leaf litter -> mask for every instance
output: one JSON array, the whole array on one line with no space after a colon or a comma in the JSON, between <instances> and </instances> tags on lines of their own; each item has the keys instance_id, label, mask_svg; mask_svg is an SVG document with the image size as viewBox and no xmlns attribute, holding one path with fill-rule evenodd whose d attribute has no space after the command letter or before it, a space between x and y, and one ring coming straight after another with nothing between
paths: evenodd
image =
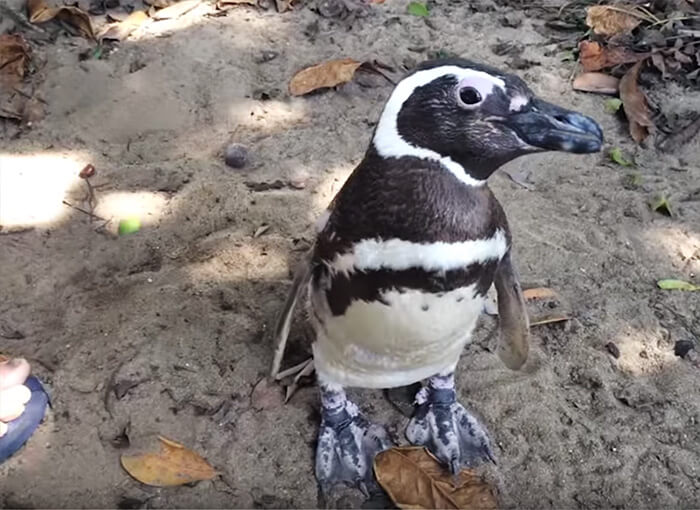
<instances>
[{"instance_id":1,"label":"leaf litter","mask_svg":"<svg viewBox=\"0 0 700 510\"><path fill-rule=\"evenodd\" d=\"M150 18L144 10L135 10L128 17L121 21L106 26L98 35L98 40L108 40L123 41Z\"/></svg>"},{"instance_id":2,"label":"leaf litter","mask_svg":"<svg viewBox=\"0 0 700 510\"><path fill-rule=\"evenodd\" d=\"M56 19L64 22L72 26L80 32L80 34L89 39L94 40L95 34L90 15L78 7L74 6L66 6L50 7L45 0L27 0L27 9L30 22L36 24L44 23Z\"/></svg>"},{"instance_id":3,"label":"leaf litter","mask_svg":"<svg viewBox=\"0 0 700 510\"><path fill-rule=\"evenodd\" d=\"M620 97L625 105L624 110L629 122L630 136L639 144L643 143L654 130L656 124L667 122L662 112L652 118L650 112L652 108L639 86L640 74L644 74L644 85L652 85L654 76L665 81L672 80L683 86L695 88L700 84L700 14L683 0L671 0L663 2L642 3L636 2L604 3L586 6L579 2L570 2L563 5L544 23L549 28L562 31L575 29L583 32L578 43L578 58L584 72L603 72L620 80ZM574 82L574 89L608 94L607 89L591 90L599 87ZM562 50L570 49L569 40L559 45Z\"/></svg>"},{"instance_id":4,"label":"leaf litter","mask_svg":"<svg viewBox=\"0 0 700 510\"><path fill-rule=\"evenodd\" d=\"M632 137L638 144L646 139L654 125L651 119L651 114L646 96L639 87L638 82L639 73L643 62L639 62L632 67L623 77L620 82L620 99L622 100L623 108L629 122L629 129Z\"/></svg>"},{"instance_id":5,"label":"leaf litter","mask_svg":"<svg viewBox=\"0 0 700 510\"><path fill-rule=\"evenodd\" d=\"M573 88L580 91L591 92L614 95L618 93L620 80L613 76L604 73L594 72L585 72L575 77L573 84Z\"/></svg>"},{"instance_id":6,"label":"leaf litter","mask_svg":"<svg viewBox=\"0 0 700 510\"><path fill-rule=\"evenodd\" d=\"M203 480L209 480L215 478L218 474L214 469L203 457L179 443L159 435L160 448L158 452L151 452L138 455L122 455L120 459L122 467L135 479L147 485L161 487L176 486Z\"/></svg>"},{"instance_id":7,"label":"leaf litter","mask_svg":"<svg viewBox=\"0 0 700 510\"><path fill-rule=\"evenodd\" d=\"M321 89L331 88L347 83L355 78L357 72L361 70L374 73L381 76L390 83L395 83L393 79L387 72L394 72L393 68L376 60L368 61L360 61L350 58L342 58L326 61L300 70L291 79L289 85L289 93L294 96L302 96Z\"/></svg>"},{"instance_id":8,"label":"leaf litter","mask_svg":"<svg viewBox=\"0 0 700 510\"><path fill-rule=\"evenodd\" d=\"M362 64L362 62L349 58L332 60L303 69L294 75L289 84L289 90L292 95L297 96L304 95L319 89L332 87L349 82L354 76L356 71Z\"/></svg>"},{"instance_id":9,"label":"leaf litter","mask_svg":"<svg viewBox=\"0 0 700 510\"><path fill-rule=\"evenodd\" d=\"M375 457L374 464L375 474L379 483L398 507L404 509L445 509L482 510L499 508L493 487L485 481L471 469L462 469L454 478L448 471L429 451L422 447L396 447L381 452Z\"/></svg>"}]
</instances>

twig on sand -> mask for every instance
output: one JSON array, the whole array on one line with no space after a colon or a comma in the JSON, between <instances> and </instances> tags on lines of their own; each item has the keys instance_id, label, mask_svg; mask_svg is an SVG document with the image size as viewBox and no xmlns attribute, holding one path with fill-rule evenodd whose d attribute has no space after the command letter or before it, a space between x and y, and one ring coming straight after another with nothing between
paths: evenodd
<instances>
[{"instance_id":1,"label":"twig on sand","mask_svg":"<svg viewBox=\"0 0 700 510\"><path fill-rule=\"evenodd\" d=\"M87 215L92 219L97 219L101 221L106 222L111 221L105 219L86 210L72 204L64 200L63 199L62 203L67 206L80 212Z\"/></svg>"}]
</instances>

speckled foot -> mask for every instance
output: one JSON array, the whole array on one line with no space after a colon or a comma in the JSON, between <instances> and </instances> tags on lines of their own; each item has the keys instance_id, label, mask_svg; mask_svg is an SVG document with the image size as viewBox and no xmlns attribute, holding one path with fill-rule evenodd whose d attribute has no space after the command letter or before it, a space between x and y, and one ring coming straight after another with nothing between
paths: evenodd
<instances>
[{"instance_id":1,"label":"speckled foot","mask_svg":"<svg viewBox=\"0 0 700 510\"><path fill-rule=\"evenodd\" d=\"M342 388L322 386L322 417L316 454L316 476L323 492L327 493L335 484L342 483L358 487L366 494L373 486L373 462L376 454L392 446L392 442L386 430L382 426L370 423L361 413L356 405L347 399Z\"/></svg>"},{"instance_id":2,"label":"speckled foot","mask_svg":"<svg viewBox=\"0 0 700 510\"><path fill-rule=\"evenodd\" d=\"M448 466L454 475L464 467L473 467L487 460L495 462L488 435L484 426L457 401L453 374L432 377L416 396L416 409L406 430L406 437L413 444L427 447L437 458Z\"/></svg>"}]
</instances>

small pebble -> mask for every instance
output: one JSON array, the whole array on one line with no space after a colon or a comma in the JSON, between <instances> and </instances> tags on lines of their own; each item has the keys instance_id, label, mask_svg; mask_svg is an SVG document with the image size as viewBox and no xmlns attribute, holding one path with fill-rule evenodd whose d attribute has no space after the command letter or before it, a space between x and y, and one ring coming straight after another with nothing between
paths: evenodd
<instances>
[{"instance_id":1,"label":"small pebble","mask_svg":"<svg viewBox=\"0 0 700 510\"><path fill-rule=\"evenodd\" d=\"M675 343L674 348L674 354L679 357L684 358L690 350L694 349L694 342L691 340L680 340Z\"/></svg>"},{"instance_id":2,"label":"small pebble","mask_svg":"<svg viewBox=\"0 0 700 510\"><path fill-rule=\"evenodd\" d=\"M618 347L615 343L611 342L608 342L605 347L608 351L614 358L618 359L620 356L620 352Z\"/></svg>"},{"instance_id":3,"label":"small pebble","mask_svg":"<svg viewBox=\"0 0 700 510\"><path fill-rule=\"evenodd\" d=\"M291 177L289 182L290 186L296 189L300 190L306 188L308 182L310 178L309 173L304 170L299 170L294 173Z\"/></svg>"},{"instance_id":4,"label":"small pebble","mask_svg":"<svg viewBox=\"0 0 700 510\"><path fill-rule=\"evenodd\" d=\"M275 51L269 50L263 50L259 55L255 57L255 62L259 64L269 62L273 60L278 57L279 53Z\"/></svg>"},{"instance_id":5,"label":"small pebble","mask_svg":"<svg viewBox=\"0 0 700 510\"><path fill-rule=\"evenodd\" d=\"M246 165L248 158L248 151L246 147L240 144L235 143L230 145L226 148L225 155L225 163L229 166L233 168L242 168Z\"/></svg>"}]
</instances>

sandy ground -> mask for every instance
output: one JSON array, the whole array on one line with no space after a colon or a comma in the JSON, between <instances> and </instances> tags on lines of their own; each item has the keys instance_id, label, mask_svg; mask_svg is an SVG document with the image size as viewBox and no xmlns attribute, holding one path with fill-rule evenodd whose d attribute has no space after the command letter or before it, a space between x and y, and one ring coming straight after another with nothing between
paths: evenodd
<instances>
[{"instance_id":1,"label":"sandy ground","mask_svg":"<svg viewBox=\"0 0 700 510\"><path fill-rule=\"evenodd\" d=\"M363 154L374 122L392 86L380 78L303 98L288 98L287 82L298 69L332 57L376 58L401 70L439 49L504 67L510 59L489 49L503 39L525 43L524 57L540 64L519 72L541 96L594 116L606 131L607 147L619 146L637 161L633 170L611 164L606 156L539 155L516 161L507 167L529 176L533 189L524 189L499 172L491 184L509 216L515 239L515 256L525 283L552 286L562 297L556 308L572 312L571 322L533 328L531 359L523 372L511 372L488 350L495 321L485 316L474 344L464 352L458 378L461 399L483 416L496 444L502 504L514 508L687 508L700 506L700 377L697 354L677 358L672 350L676 340L699 340L700 293L663 292L654 286L658 278L677 277L692 281L700 271L700 142L696 139L672 155L634 146L620 120L604 111L604 97L572 92L569 82L573 64L562 61L543 26L542 12L489 3L434 2L430 22L407 15L405 1L388 0L351 25L326 19L307 8L283 14L240 6L222 17L203 17L195 11L178 20L155 23L104 59L79 61L79 53L90 46L83 39L66 37L35 47L37 92L46 100L46 117L22 134L1 132L0 162L4 223L0 238L0 351L27 357L51 390L54 410L21 454L0 466L0 507L313 507L319 504L312 463L318 412L315 386L304 386L289 403L259 410L250 404L252 388L267 372L272 356L268 333L290 283L290 273L311 238L312 223ZM128 424L132 447L147 443L160 433L202 453L223 475L219 480L163 490L138 484L121 469L115 440ZM664 112L683 114L700 108L700 94L671 85L655 87L652 97ZM406 421L378 392L359 392L358 400L371 417L384 422L401 442ZM97 216L115 219L104 228L60 200L85 208L86 191L76 174L87 162L96 165ZM249 146L251 163L242 171L225 167L220 153L231 140ZM143 218L140 233L124 237L114 235L118 218L134 214ZM673 219L651 212L647 203L656 193L666 193L675 207ZM305 184L305 189L252 190L250 184L279 180ZM296 333L289 363L303 359L307 347ZM518 29L503 26L501 19L507 12L523 21ZM264 50L279 53L272 61L259 63ZM620 348L617 360L604 347L611 341ZM628 173L639 173L639 185L629 186ZM262 224L270 227L263 235L252 236Z\"/></svg>"}]
</instances>

